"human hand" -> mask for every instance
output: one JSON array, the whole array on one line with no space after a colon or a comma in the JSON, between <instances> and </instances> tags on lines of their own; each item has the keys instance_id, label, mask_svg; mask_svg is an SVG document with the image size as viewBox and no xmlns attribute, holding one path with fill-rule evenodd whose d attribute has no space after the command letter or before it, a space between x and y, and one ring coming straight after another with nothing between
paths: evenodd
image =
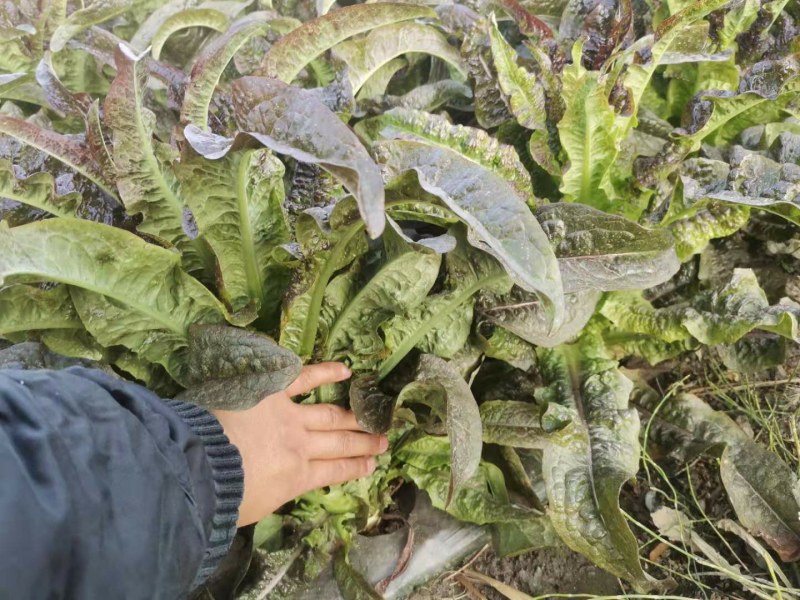
<instances>
[{"instance_id":1,"label":"human hand","mask_svg":"<svg viewBox=\"0 0 800 600\"><path fill-rule=\"evenodd\" d=\"M375 468L374 456L387 450L388 442L385 436L368 434L359 427L352 412L330 404L306 405L295 404L290 397L309 392L319 386L342 381L350 377L350 372L345 365L338 363L323 363L304 367L299 377L285 391L268 396L253 408L243 411L213 411L228 438L238 449L242 458L244 474L244 496L239 512L239 527L261 520L287 502L310 490L359 478L371 474Z\"/></svg>"}]
</instances>

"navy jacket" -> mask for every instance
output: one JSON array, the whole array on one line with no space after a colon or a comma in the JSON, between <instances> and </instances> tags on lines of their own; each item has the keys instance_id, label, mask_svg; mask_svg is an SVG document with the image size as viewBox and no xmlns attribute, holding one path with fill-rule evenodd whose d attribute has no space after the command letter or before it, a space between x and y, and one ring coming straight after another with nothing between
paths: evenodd
<instances>
[{"instance_id":1,"label":"navy jacket","mask_svg":"<svg viewBox=\"0 0 800 600\"><path fill-rule=\"evenodd\" d=\"M215 569L234 537L243 488L240 454L228 441L215 417L197 406L176 401L162 400L148 390L92 369L73 367L63 370L0 370L0 599L31 600L83 599L170 600L184 597Z\"/></svg>"}]
</instances>

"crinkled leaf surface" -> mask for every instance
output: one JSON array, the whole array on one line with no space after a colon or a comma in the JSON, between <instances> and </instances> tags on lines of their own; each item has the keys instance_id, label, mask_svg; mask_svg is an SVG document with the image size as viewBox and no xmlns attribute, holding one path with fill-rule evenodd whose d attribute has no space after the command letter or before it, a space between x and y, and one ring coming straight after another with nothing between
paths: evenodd
<instances>
[{"instance_id":1,"label":"crinkled leaf surface","mask_svg":"<svg viewBox=\"0 0 800 600\"><path fill-rule=\"evenodd\" d=\"M379 147L384 157L388 178L414 170L423 189L441 199L470 229L471 242L491 254L501 263L515 283L529 291L539 293L549 303L556 322L560 322L563 312L563 296L560 275L555 257L544 233L523 200L508 183L493 172L483 168L450 150L413 141L395 140L380 143Z\"/></svg>"},{"instance_id":2,"label":"crinkled leaf surface","mask_svg":"<svg viewBox=\"0 0 800 600\"><path fill-rule=\"evenodd\" d=\"M426 354L420 357L416 381L405 388L403 394L414 394L423 393L427 390L444 397L446 409L446 426L450 448L450 460L451 476L447 503L459 492L476 473L480 462L482 443L482 428L479 409L468 384L448 362L438 357Z\"/></svg>"},{"instance_id":3,"label":"crinkled leaf surface","mask_svg":"<svg viewBox=\"0 0 800 600\"><path fill-rule=\"evenodd\" d=\"M350 384L349 393L350 407L353 411L360 426L365 430L372 433L385 433L391 427L395 398L381 391L374 376L362 376L354 379Z\"/></svg>"},{"instance_id":4,"label":"crinkled leaf surface","mask_svg":"<svg viewBox=\"0 0 800 600\"><path fill-rule=\"evenodd\" d=\"M379 326L388 319L415 307L424 300L437 278L441 262L441 254L432 248L418 244L409 244L396 233L394 227L389 227L384 234L386 261L372 277L357 288L352 299L345 303L329 330L324 345L326 358L333 359L346 355L350 357L355 368L362 368L370 365L383 351L384 344L378 333Z\"/></svg>"},{"instance_id":5,"label":"crinkled leaf surface","mask_svg":"<svg viewBox=\"0 0 800 600\"><path fill-rule=\"evenodd\" d=\"M176 380L184 382L186 338L188 326L195 323L224 321L223 310L216 298L201 284L180 270L180 258L176 253L147 243L127 231L86 221L67 219L50 219L10 229L0 224L0 282L11 283L22 281L53 281L70 285L73 300L86 329L104 346L123 345L146 359L163 365Z\"/></svg>"},{"instance_id":6,"label":"crinkled leaf surface","mask_svg":"<svg viewBox=\"0 0 800 600\"><path fill-rule=\"evenodd\" d=\"M189 328L188 372L187 378L190 387L185 396L196 404L209 408L227 410L245 410L254 406L265 397L286 389L300 374L302 363L294 353L282 347L265 335L243 329L221 325L194 325Z\"/></svg>"},{"instance_id":7,"label":"crinkled leaf surface","mask_svg":"<svg viewBox=\"0 0 800 600\"><path fill-rule=\"evenodd\" d=\"M139 230L163 239L176 246L181 252L185 265L190 272L203 270L209 257L202 239L191 240L184 230L184 204L181 199L178 182L173 173L170 163L173 158L171 148L152 140L156 116L144 106L143 99L147 78L147 72L142 57L134 56L129 47L121 46L116 53L117 75L105 100L105 119L113 135L113 161L116 168L116 184L125 207L131 214L140 213L144 216Z\"/></svg>"},{"instance_id":8,"label":"crinkled leaf surface","mask_svg":"<svg viewBox=\"0 0 800 600\"><path fill-rule=\"evenodd\" d=\"M209 160L187 151L175 168L183 190L200 232L208 242L215 254L219 265L224 298L235 312L249 306L255 310L272 311L279 302L283 291L280 284L283 280L271 256L276 247L289 241L289 231L282 205L284 198L283 178L284 170L282 163L266 149L234 150L221 159Z\"/></svg>"},{"instance_id":9,"label":"crinkled leaf surface","mask_svg":"<svg viewBox=\"0 0 800 600\"><path fill-rule=\"evenodd\" d=\"M25 333L38 330L82 330L83 326L75 309L67 286L61 285L46 290L32 285L11 285L0 289L0 337L6 337L12 334Z\"/></svg>"},{"instance_id":10,"label":"crinkled leaf surface","mask_svg":"<svg viewBox=\"0 0 800 600\"><path fill-rule=\"evenodd\" d=\"M632 383L618 371L616 361L608 360L596 340L584 338L581 343L552 350L543 350L540 354L540 364L547 387L537 393L539 400L559 404L572 410L572 422L548 436L543 455L542 469L549 501L548 512L554 527L566 545L588 557L603 568L628 581L638 590L652 589L655 582L642 570L638 555L638 545L620 509L619 498L621 485L637 473L639 453L639 421L637 412L627 406Z\"/></svg>"},{"instance_id":11,"label":"crinkled leaf surface","mask_svg":"<svg viewBox=\"0 0 800 600\"><path fill-rule=\"evenodd\" d=\"M535 215L548 237L558 260L565 293L593 290L610 291L626 289L645 289L666 281L676 273L680 265L674 249L674 241L668 231L647 229L625 218L604 213L589 206L571 203L556 203L537 208Z\"/></svg>"},{"instance_id":12,"label":"crinkled leaf surface","mask_svg":"<svg viewBox=\"0 0 800 600\"><path fill-rule=\"evenodd\" d=\"M434 17L435 13L426 7L386 2L386 3L356 5L336 10L304 24L290 33L273 45L264 57L260 70L260 74L276 78L286 83L291 83L303 68L310 62L324 52L350 37L375 28L397 22L426 17Z\"/></svg>"},{"instance_id":13,"label":"crinkled leaf surface","mask_svg":"<svg viewBox=\"0 0 800 600\"><path fill-rule=\"evenodd\" d=\"M531 205L535 205L530 175L521 162L514 147L499 142L482 129L453 124L441 116L418 110L398 107L388 111L379 116L361 121L356 125L355 130L362 138L373 142L383 139L396 139L415 140L455 151L465 158L495 172L513 186L518 193Z\"/></svg>"},{"instance_id":14,"label":"crinkled leaf surface","mask_svg":"<svg viewBox=\"0 0 800 600\"><path fill-rule=\"evenodd\" d=\"M362 217L371 236L376 238L382 231L385 223L384 212L384 192L380 171L354 133L331 111L310 92L289 86L276 79L245 77L234 82L233 89L237 123L242 130L247 132L273 151L290 156L302 162L318 164L338 178L357 199Z\"/></svg>"},{"instance_id":15,"label":"crinkled leaf surface","mask_svg":"<svg viewBox=\"0 0 800 600\"><path fill-rule=\"evenodd\" d=\"M74 217L77 208L81 201L80 194L73 192L62 195L57 194L55 182L52 175L48 173L36 173L23 179L16 179L13 166L8 161L0 160L0 197L23 203L60 217Z\"/></svg>"},{"instance_id":16,"label":"crinkled leaf surface","mask_svg":"<svg viewBox=\"0 0 800 600\"><path fill-rule=\"evenodd\" d=\"M170 16L164 21L153 37L151 44L153 57L158 61L161 50L171 35L183 29L198 27L209 28L218 32L222 32L226 30L228 23L228 19L226 15L218 10L198 8L190 8Z\"/></svg>"},{"instance_id":17,"label":"crinkled leaf surface","mask_svg":"<svg viewBox=\"0 0 800 600\"><path fill-rule=\"evenodd\" d=\"M144 0L94 0L90 5L74 12L54 31L50 43L50 49L55 52L60 51L65 48L66 44L79 33L94 25L107 21L135 9L140 5L145 4Z\"/></svg>"},{"instance_id":18,"label":"crinkled leaf surface","mask_svg":"<svg viewBox=\"0 0 800 600\"><path fill-rule=\"evenodd\" d=\"M193 64L189 82L187 86L181 110L181 119L203 129L207 129L209 107L214 91L224 70L237 51L252 38L261 34L269 29L270 23L264 20L264 13L255 13L238 20L220 36L215 39L203 49Z\"/></svg>"},{"instance_id":19,"label":"crinkled leaf surface","mask_svg":"<svg viewBox=\"0 0 800 600\"><path fill-rule=\"evenodd\" d=\"M465 77L466 69L456 48L450 45L445 35L433 27L412 22L400 22L372 29L365 37L340 43L332 50L348 65L348 74L353 93L357 93L368 79L382 66L393 59L410 52L430 54L447 62Z\"/></svg>"}]
</instances>

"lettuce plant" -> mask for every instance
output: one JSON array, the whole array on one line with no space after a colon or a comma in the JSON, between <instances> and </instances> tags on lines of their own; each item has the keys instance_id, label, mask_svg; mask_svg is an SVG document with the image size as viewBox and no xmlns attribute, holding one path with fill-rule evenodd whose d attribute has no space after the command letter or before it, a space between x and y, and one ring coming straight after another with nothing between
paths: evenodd
<instances>
[{"instance_id":1,"label":"lettuce plant","mask_svg":"<svg viewBox=\"0 0 800 600\"><path fill-rule=\"evenodd\" d=\"M388 431L393 444L374 477L300 498L284 517L306 559L303 576L310 581L357 530L374 527L400 478L428 492L434 505L463 520L491 528L497 551L510 555L562 542L642 592L666 588L642 568L638 543L620 506L620 489L638 473L642 414L655 419L668 452L688 448L720 455L723 481L740 521L788 561L800 556L797 480L783 462L742 435L735 423L694 397L662 404L619 368L636 360L655 364L707 345L732 369L751 371L779 364L788 341L798 341L798 304L764 290L757 271L734 259L724 276L707 268L717 240L770 223L782 236L767 240L776 254L791 255L800 218L799 72L795 19L782 0L729 3L725 0L669 1L634 11L631 3L559 5L540 15L515 1L501 2L495 15L481 2L442 5L294 3L210 2L123 2L110 0L79 8L62 2L5 4L0 16L0 316L0 336L12 342L37 341L58 354L92 360L168 395L179 393L206 406L242 410L289 383L307 361L344 360L357 373L352 383L325 387L306 400L348 404L368 431ZM376 597L341 553L333 570L345 597Z\"/></svg>"}]
</instances>

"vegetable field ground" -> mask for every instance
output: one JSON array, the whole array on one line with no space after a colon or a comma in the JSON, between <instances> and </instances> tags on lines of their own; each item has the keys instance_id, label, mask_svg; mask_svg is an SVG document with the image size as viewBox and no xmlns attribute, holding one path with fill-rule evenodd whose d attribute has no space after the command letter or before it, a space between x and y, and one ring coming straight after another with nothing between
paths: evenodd
<instances>
[{"instance_id":1,"label":"vegetable field ground","mask_svg":"<svg viewBox=\"0 0 800 600\"><path fill-rule=\"evenodd\" d=\"M796 0L488 0L352 3L327 0L17 0L0 3L0 367L88 364L210 408L242 410L290 384L305 362L345 361L355 377L297 400L348 405L366 430L389 433L390 447L371 477L304 495L254 527L240 530L228 559L194 599L587 598L800 599L800 436L798 432L800 341L800 8Z\"/></svg>"}]
</instances>

